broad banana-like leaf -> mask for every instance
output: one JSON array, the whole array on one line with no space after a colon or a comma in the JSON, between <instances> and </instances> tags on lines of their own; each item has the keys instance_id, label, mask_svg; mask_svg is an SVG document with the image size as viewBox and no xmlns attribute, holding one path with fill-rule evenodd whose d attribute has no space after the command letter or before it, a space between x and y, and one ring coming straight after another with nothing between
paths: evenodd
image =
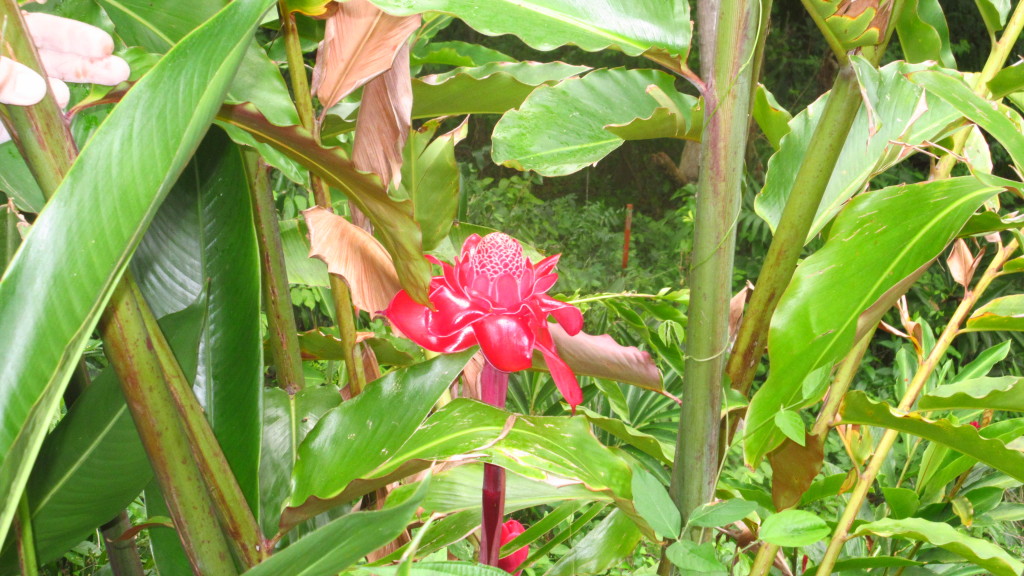
<instances>
[{"instance_id":1,"label":"broad banana-like leaf","mask_svg":"<svg viewBox=\"0 0 1024 576\"><path fill-rule=\"evenodd\" d=\"M951 48L948 25L938 0L905 0L896 22L899 38L906 60L912 62L934 61L947 68L955 68L956 64Z\"/></svg>"},{"instance_id":2,"label":"broad banana-like leaf","mask_svg":"<svg viewBox=\"0 0 1024 576\"><path fill-rule=\"evenodd\" d=\"M263 13L273 4L268 0L236 0L172 49L119 104L93 136L39 218L0 281L0 335L7 357L0 370L0 493L9 495L0 504L0 543L5 539L17 502L66 382L131 254L156 210L201 140L220 105Z\"/></svg>"},{"instance_id":3,"label":"broad banana-like leaf","mask_svg":"<svg viewBox=\"0 0 1024 576\"><path fill-rule=\"evenodd\" d=\"M700 115L694 111L697 101L694 97L680 93L675 89L673 77L661 71L640 69L613 69L595 71L581 78L570 78L554 86L540 87L529 96L519 109L506 113L496 126L493 135L492 156L495 162L521 170L533 170L547 176L571 174L600 160L619 147L627 137L632 139L662 137L693 138L700 123ZM614 132L639 120L649 121L620 134Z\"/></svg>"},{"instance_id":4,"label":"broad banana-like leaf","mask_svg":"<svg viewBox=\"0 0 1024 576\"><path fill-rule=\"evenodd\" d=\"M692 30L687 0L636 0L626 3L609 0L593 0L586 2L567 0L541 0L530 2L511 0L493 0L486 10L481 9L478 0L370 0L387 12L398 15L407 15L429 11L437 11L455 15L481 33L492 36L514 34L531 47L547 51L570 43L588 51L597 51L612 47L632 56L653 52L661 53L685 66Z\"/></svg>"},{"instance_id":5,"label":"broad banana-like leaf","mask_svg":"<svg viewBox=\"0 0 1024 576\"><path fill-rule=\"evenodd\" d=\"M877 310L861 323L861 316L889 291L938 256L953 239L971 215L988 199L1000 190L968 177L892 187L861 195L850 202L834 223L826 245L803 262L783 295L771 325L768 343L771 371L767 381L752 398L747 415L745 454L748 463L755 463L781 443L784 437L775 424L775 415L781 410L798 409L818 400L824 390L821 385L831 366L848 352L867 325L873 325L885 310Z\"/></svg>"}]
</instances>

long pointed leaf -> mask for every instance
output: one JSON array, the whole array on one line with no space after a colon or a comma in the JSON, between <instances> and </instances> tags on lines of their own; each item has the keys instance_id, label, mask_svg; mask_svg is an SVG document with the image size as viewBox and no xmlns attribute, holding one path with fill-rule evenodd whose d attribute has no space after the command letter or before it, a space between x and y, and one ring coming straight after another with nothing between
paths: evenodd
<instances>
[{"instance_id":1,"label":"long pointed leaf","mask_svg":"<svg viewBox=\"0 0 1024 576\"><path fill-rule=\"evenodd\" d=\"M180 42L134 87L93 136L29 234L0 282L0 338L7 358L0 366L0 493L11 495L0 504L0 542L4 541L20 493L71 370L142 233L206 131L222 101L256 26L271 0L237 0Z\"/></svg>"}]
</instances>

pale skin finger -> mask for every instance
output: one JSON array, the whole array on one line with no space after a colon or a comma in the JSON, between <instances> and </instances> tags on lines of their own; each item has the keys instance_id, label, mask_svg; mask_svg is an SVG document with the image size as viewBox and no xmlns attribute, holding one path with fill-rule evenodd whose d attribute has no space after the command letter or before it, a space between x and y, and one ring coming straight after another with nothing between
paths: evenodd
<instances>
[{"instance_id":1,"label":"pale skin finger","mask_svg":"<svg viewBox=\"0 0 1024 576\"><path fill-rule=\"evenodd\" d=\"M0 58L0 103L11 105L24 106L33 105L42 100L46 93L47 87L43 78L28 67L7 58Z\"/></svg>"},{"instance_id":2,"label":"pale skin finger","mask_svg":"<svg viewBox=\"0 0 1024 576\"><path fill-rule=\"evenodd\" d=\"M23 13L26 25L38 49L79 55L91 59L102 58L113 54L114 44L109 34L91 25L74 20L43 13Z\"/></svg>"},{"instance_id":3,"label":"pale skin finger","mask_svg":"<svg viewBox=\"0 0 1024 576\"><path fill-rule=\"evenodd\" d=\"M130 74L130 68L126 61L116 56L109 56L94 59L86 58L73 54L52 51L47 49L39 49L40 59L48 75L68 82L81 83L91 83L112 86L127 80Z\"/></svg>"}]
</instances>

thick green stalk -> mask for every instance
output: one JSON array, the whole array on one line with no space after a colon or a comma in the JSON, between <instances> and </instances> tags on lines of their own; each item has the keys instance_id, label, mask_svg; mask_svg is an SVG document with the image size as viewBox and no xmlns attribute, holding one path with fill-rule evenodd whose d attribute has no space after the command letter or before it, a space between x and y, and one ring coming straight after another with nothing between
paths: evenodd
<instances>
[{"instance_id":1,"label":"thick green stalk","mask_svg":"<svg viewBox=\"0 0 1024 576\"><path fill-rule=\"evenodd\" d=\"M823 406L809 433L814 436L824 436L831 428L841 406L844 397L858 370L871 341L876 329L872 328L868 331L839 364L833 382L830 387Z\"/></svg>"},{"instance_id":2,"label":"thick green stalk","mask_svg":"<svg viewBox=\"0 0 1024 576\"><path fill-rule=\"evenodd\" d=\"M253 567L269 555L263 536L243 493L191 387L166 340L162 336L156 319L149 308L140 306L139 316L148 334L160 334L160 338L152 338L149 344L149 353L156 358L180 422L186 433L195 461L209 491L209 495L221 520L223 528L235 553L247 568ZM135 286L131 280L128 285Z\"/></svg>"},{"instance_id":3,"label":"thick green stalk","mask_svg":"<svg viewBox=\"0 0 1024 576\"><path fill-rule=\"evenodd\" d=\"M254 153L246 151L246 168L252 170L250 175L252 199L261 264L263 294L268 323L270 348L276 371L278 385L290 394L294 394L304 387L303 368L297 336L297 329L290 296L284 255L277 213L269 177L269 167L255 157Z\"/></svg>"},{"instance_id":4,"label":"thick green stalk","mask_svg":"<svg viewBox=\"0 0 1024 576\"><path fill-rule=\"evenodd\" d=\"M819 122L814 132L795 180L797 186L792 190L762 266L755 290L745 310L728 365L727 372L733 387L744 394L748 393L758 364L765 351L770 320L783 293L791 280L814 218L860 104L860 94L856 77L852 67L847 64L839 73Z\"/></svg>"},{"instance_id":5,"label":"thick green stalk","mask_svg":"<svg viewBox=\"0 0 1024 576\"><path fill-rule=\"evenodd\" d=\"M18 505L17 514L15 521L18 546L18 558L22 576L38 576L38 561L36 552L35 541L30 509L27 494L23 493Z\"/></svg>"},{"instance_id":6,"label":"thick green stalk","mask_svg":"<svg viewBox=\"0 0 1024 576\"><path fill-rule=\"evenodd\" d=\"M136 395L136 404L128 403L137 424L140 419L147 419L147 412L176 408L171 404L164 405L166 394L154 394L154 390L166 391L164 375L177 373L179 384L193 394L172 353L167 356L174 369L164 366L157 381L151 367L161 365L153 349L170 350L162 332L153 320L147 327L143 320L154 316L130 274L125 274L115 291L121 296L112 298L100 322L109 329L101 329L107 354L121 381L127 398L131 392ZM19 125L14 115L14 128L32 136L15 140L47 200L53 194L74 161L77 153L72 136L58 107L38 106L31 107L38 118L34 124ZM232 570L223 574L236 573L227 547L217 548L224 538L212 539L205 532L208 523L218 526L210 506L195 506L198 500L190 500L188 505L169 506L173 516L187 510L190 515L206 515L206 519L173 517L183 543L203 543L204 551L184 546L194 567L201 565L217 566L217 558L225 551ZM170 500L176 492L192 490L192 481L187 466L171 460L170 468L161 470L153 452L175 451L173 435L162 435L157 428L146 449L157 475L174 484L160 486ZM225 462L222 467L206 466L211 472L206 479L215 495L233 487L237 494L229 495L229 500L245 502L216 440L206 445L186 442L185 447L196 451L197 458L204 463L212 459ZM251 512L246 505L247 518L234 508L221 509L228 532L237 538L231 541L240 551L261 550L262 541ZM8 18L6 32L11 41L17 38L28 38L17 10L18 19ZM25 54L22 63L36 70L41 69L35 52ZM240 553L240 557L250 566L258 562L259 555ZM138 321L139 325L120 328L115 319L125 322ZM0 6L8 12L10 0L0 0ZM38 144L44 153L33 153L31 146ZM140 329L149 331L141 334L125 331ZM249 539L238 541L238 534L244 534ZM201 495L208 501L204 484ZM173 421L178 422L188 414L182 414ZM200 531L193 534L187 532L193 529ZM239 528L250 524L252 529ZM134 381L136 388L128 391ZM143 380L147 386L138 386Z\"/></svg>"},{"instance_id":7,"label":"thick green stalk","mask_svg":"<svg viewBox=\"0 0 1024 576\"><path fill-rule=\"evenodd\" d=\"M112 571L115 576L146 576L139 555L135 535L129 538L119 539L132 525L127 513L123 511L102 527L102 535Z\"/></svg>"},{"instance_id":8,"label":"thick green stalk","mask_svg":"<svg viewBox=\"0 0 1024 576\"><path fill-rule=\"evenodd\" d=\"M958 334L961 326L970 315L982 294L986 291L992 280L999 275L1003 265L1018 248L1015 239L995 254L993 259L973 290L968 291L945 328L937 340L931 352L920 364L917 372L911 381L897 409L903 412L911 410L926 383ZM865 469L861 474L841 516L817 572L817 576L829 576L847 539L851 527L900 432L890 429L885 432Z\"/></svg>"},{"instance_id":9,"label":"thick green stalk","mask_svg":"<svg viewBox=\"0 0 1024 576\"><path fill-rule=\"evenodd\" d=\"M164 381L164 371L158 358L152 351L155 343L147 328L143 311L138 304L143 299L134 283L122 282L118 286L100 322L100 331L104 337L105 351L120 378L128 406L167 503L193 571L198 576L213 574L228 576L238 574L228 544L213 512L213 504L192 453L192 446L170 392Z\"/></svg>"},{"instance_id":10,"label":"thick green stalk","mask_svg":"<svg viewBox=\"0 0 1024 576\"><path fill-rule=\"evenodd\" d=\"M779 549L778 545L762 542L749 573L749 576L766 576L769 572L774 563L775 558Z\"/></svg>"},{"instance_id":11,"label":"thick green stalk","mask_svg":"<svg viewBox=\"0 0 1024 576\"><path fill-rule=\"evenodd\" d=\"M286 0L279 0L278 7L285 43L289 72L297 109L302 125L312 133L319 143L319 129L315 124L310 88L306 77L304 60L300 45L298 31ZM358 395L365 386L365 375L360 350L356 340L355 314L348 285L341 278L331 275L330 279L332 296L335 306L335 313L344 352L349 385L352 395ZM311 175L311 186L316 204L333 212L330 189L318 177Z\"/></svg>"},{"instance_id":12,"label":"thick green stalk","mask_svg":"<svg viewBox=\"0 0 1024 576\"><path fill-rule=\"evenodd\" d=\"M77 154L77 150L67 124L56 102L52 90L48 89L45 98L35 106L1 106L3 119L34 177L43 191L56 190ZM16 0L0 0L0 22L3 28L3 46L5 55L45 76L35 46L27 32Z\"/></svg>"},{"instance_id":13,"label":"thick green stalk","mask_svg":"<svg viewBox=\"0 0 1024 576\"><path fill-rule=\"evenodd\" d=\"M712 498L718 474L718 442L724 366L728 343L729 302L731 294L736 227L741 206L741 188L751 102L753 59L757 42L760 4L757 0L723 0L698 3L698 19L702 33L701 68L705 76L705 115L692 263L689 276L690 298L686 339L687 354L681 412L672 478L671 491L685 523L691 511ZM698 540L699 531L687 536Z\"/></svg>"}]
</instances>

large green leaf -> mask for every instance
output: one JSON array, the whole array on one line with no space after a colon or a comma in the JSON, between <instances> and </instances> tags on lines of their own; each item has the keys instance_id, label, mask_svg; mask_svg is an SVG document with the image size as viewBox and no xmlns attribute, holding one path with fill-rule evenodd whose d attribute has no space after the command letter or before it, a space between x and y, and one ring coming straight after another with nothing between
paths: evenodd
<instances>
[{"instance_id":1,"label":"large green leaf","mask_svg":"<svg viewBox=\"0 0 1024 576\"><path fill-rule=\"evenodd\" d=\"M923 90L905 79L904 74L923 68L896 61L877 71L860 57L851 59L856 66L859 81L871 107L861 106L848 135L808 234L807 242L816 236L852 196L862 191L870 178L902 160L912 150L908 147L936 139L958 115L952 107L934 96L926 98L922 107ZM755 200L755 211L775 230L790 194L800 190L796 177L827 100L826 95L798 114L789 123L789 133L782 137L780 150L770 158L764 187Z\"/></svg>"},{"instance_id":2,"label":"large green leaf","mask_svg":"<svg viewBox=\"0 0 1024 576\"><path fill-rule=\"evenodd\" d=\"M956 64L951 48L948 25L938 0L907 0L900 9L896 24L900 42L906 59L911 62L935 61L948 68L955 68Z\"/></svg>"},{"instance_id":3,"label":"large green leaf","mask_svg":"<svg viewBox=\"0 0 1024 576\"><path fill-rule=\"evenodd\" d=\"M1024 167L1024 136L1012 120L989 101L975 94L967 85L958 72L947 70L926 70L907 75L911 81L924 87L929 93L949 103L961 114L978 125L1001 143L1009 154L1018 168Z\"/></svg>"},{"instance_id":4,"label":"large green leaf","mask_svg":"<svg viewBox=\"0 0 1024 576\"><path fill-rule=\"evenodd\" d=\"M151 52L160 53L166 52L183 37L226 5L226 0L201 0L190 2L187 9L169 10L157 3L146 0L97 0L115 25L117 34L128 46L140 46Z\"/></svg>"},{"instance_id":5,"label":"large green leaf","mask_svg":"<svg viewBox=\"0 0 1024 576\"><path fill-rule=\"evenodd\" d=\"M997 576L1019 576L1024 570L1024 564L1019 560L994 543L962 533L946 523L929 521L921 518L906 518L901 520L885 519L860 525L852 536L860 536L870 534L884 538L901 537L928 543L954 553Z\"/></svg>"},{"instance_id":6,"label":"large green leaf","mask_svg":"<svg viewBox=\"0 0 1024 576\"><path fill-rule=\"evenodd\" d=\"M299 126L279 126L270 122L251 104L223 106L219 118L222 122L239 127L254 135L260 141L270 144L320 177L329 185L345 193L369 218L373 224L381 242L390 253L403 286L415 299L425 303L430 276L430 266L422 256L421 233L413 217L412 201L397 201L391 198L377 176L357 171L345 153L341 149L321 147L308 131Z\"/></svg>"},{"instance_id":7,"label":"large green leaf","mask_svg":"<svg viewBox=\"0 0 1024 576\"><path fill-rule=\"evenodd\" d=\"M821 385L832 365L846 354L856 341L858 330L873 325L890 304L877 311L873 307L884 295L937 256L954 237L973 212L1000 189L984 185L974 178L956 178L888 188L861 195L851 201L836 220L824 247L803 262L783 295L771 325L768 344L771 368L768 380L755 394L748 409L745 448L746 462L757 463L785 437L775 426L775 415L782 409L798 409L816 401L823 392ZM859 329L860 316L871 310Z\"/></svg>"},{"instance_id":8,"label":"large green leaf","mask_svg":"<svg viewBox=\"0 0 1024 576\"><path fill-rule=\"evenodd\" d=\"M17 207L22 210L38 213L42 208L45 202L42 192L37 184L13 141L0 144L0 189L15 200Z\"/></svg>"},{"instance_id":9,"label":"large green leaf","mask_svg":"<svg viewBox=\"0 0 1024 576\"><path fill-rule=\"evenodd\" d=\"M963 331L1024 331L1024 294L1019 294L994 299L976 310L968 320Z\"/></svg>"},{"instance_id":10,"label":"large green leaf","mask_svg":"<svg viewBox=\"0 0 1024 576\"><path fill-rule=\"evenodd\" d=\"M916 412L903 413L882 402L873 401L862 391L852 391L845 397L841 410L842 419L845 423L864 424L883 427L911 434L942 445L973 458L1024 483L1024 453L1007 447L1002 441L984 436L971 425L956 425L946 419L936 420L927 419Z\"/></svg>"},{"instance_id":11,"label":"large green leaf","mask_svg":"<svg viewBox=\"0 0 1024 576\"><path fill-rule=\"evenodd\" d=\"M342 399L338 390L333 387L308 387L291 396L281 388L268 388L263 391L263 438L260 471L261 512L259 516L262 529L267 536L276 534L281 514L290 493L291 474L296 460L298 446L323 415L340 404Z\"/></svg>"},{"instance_id":12,"label":"large green leaf","mask_svg":"<svg viewBox=\"0 0 1024 576\"><path fill-rule=\"evenodd\" d=\"M368 554L399 536L412 519L419 505L429 488L429 480L421 483L419 489L409 498L397 506L379 511L352 513L335 520L296 542L245 573L245 576L332 576L352 565Z\"/></svg>"},{"instance_id":13,"label":"large green leaf","mask_svg":"<svg viewBox=\"0 0 1024 576\"><path fill-rule=\"evenodd\" d=\"M549 576L599 574L621 563L623 559L632 554L641 537L641 533L633 521L619 509L615 509L599 523L580 541L574 545L571 551L560 558L544 575Z\"/></svg>"},{"instance_id":14,"label":"large green leaf","mask_svg":"<svg viewBox=\"0 0 1024 576\"><path fill-rule=\"evenodd\" d=\"M505 114L494 129L492 155L495 162L522 170L534 170L548 177L569 174L595 163L623 144L625 136L633 139L671 136L684 137L698 124L700 116L693 111L698 100L675 90L673 77L661 71L642 69L612 69L595 71L581 78L571 78L552 86L543 86L535 90L518 109ZM621 136L606 129L613 125L630 125L638 119L653 119ZM662 130L668 124L675 129L669 134Z\"/></svg>"},{"instance_id":15,"label":"large green leaf","mask_svg":"<svg viewBox=\"0 0 1024 576\"><path fill-rule=\"evenodd\" d=\"M473 352L469 351L458 354L445 355L430 361L392 372L368 385L362 394L325 414L298 448L298 458L293 473L290 507L282 516L281 526L287 527L347 500L338 497L351 482L370 472L391 458L418 428L437 400L466 365Z\"/></svg>"},{"instance_id":16,"label":"large green leaf","mask_svg":"<svg viewBox=\"0 0 1024 576\"><path fill-rule=\"evenodd\" d=\"M782 511L772 515L765 519L758 532L758 537L766 542L779 546L794 547L808 546L817 542L828 536L830 530L826 522L816 515L808 511L791 509Z\"/></svg>"},{"instance_id":17,"label":"large green leaf","mask_svg":"<svg viewBox=\"0 0 1024 576\"><path fill-rule=\"evenodd\" d=\"M533 0L529 2L514 0L494 0L483 10L477 0L370 0L387 12L399 15L406 15L429 11L437 11L455 15L483 34L490 35L515 34L531 47L547 51L566 44L574 44L587 51L597 51L612 47L634 57L649 51L658 51L685 64L692 33L688 2L684 0L636 0L626 3L609 0L592 0L588 2L569 0Z\"/></svg>"},{"instance_id":18,"label":"large green leaf","mask_svg":"<svg viewBox=\"0 0 1024 576\"><path fill-rule=\"evenodd\" d=\"M194 151L218 109L255 28L271 0L237 0L181 42L129 92L92 137L32 229L0 283L0 334L4 334L6 360L0 368L0 493L11 495L0 506L0 542L5 538L20 493L67 380L106 301L150 219Z\"/></svg>"},{"instance_id":19,"label":"large green leaf","mask_svg":"<svg viewBox=\"0 0 1024 576\"><path fill-rule=\"evenodd\" d=\"M131 265L144 296L158 317L178 310L196 300L202 290L207 289L207 310L199 350L199 367L192 385L217 438L252 510L257 510L261 421L262 345L260 338L260 266L246 172L240 150L218 128L211 131L161 207L136 252Z\"/></svg>"},{"instance_id":20,"label":"large green leaf","mask_svg":"<svg viewBox=\"0 0 1024 576\"><path fill-rule=\"evenodd\" d=\"M421 229L423 237L423 250L428 251L434 249L448 234L457 214L460 188L460 172L455 156L455 145L465 138L468 129L465 121L451 131L434 137L441 123L432 121L411 132L403 152L404 159L401 168L402 177L399 192L413 199L415 218Z\"/></svg>"},{"instance_id":21,"label":"large green leaf","mask_svg":"<svg viewBox=\"0 0 1024 576\"><path fill-rule=\"evenodd\" d=\"M941 386L921 397L917 406L923 410L950 409L965 409L976 408L1024 412L1024 378L1005 376L996 378L985 377L972 379Z\"/></svg>"}]
</instances>

